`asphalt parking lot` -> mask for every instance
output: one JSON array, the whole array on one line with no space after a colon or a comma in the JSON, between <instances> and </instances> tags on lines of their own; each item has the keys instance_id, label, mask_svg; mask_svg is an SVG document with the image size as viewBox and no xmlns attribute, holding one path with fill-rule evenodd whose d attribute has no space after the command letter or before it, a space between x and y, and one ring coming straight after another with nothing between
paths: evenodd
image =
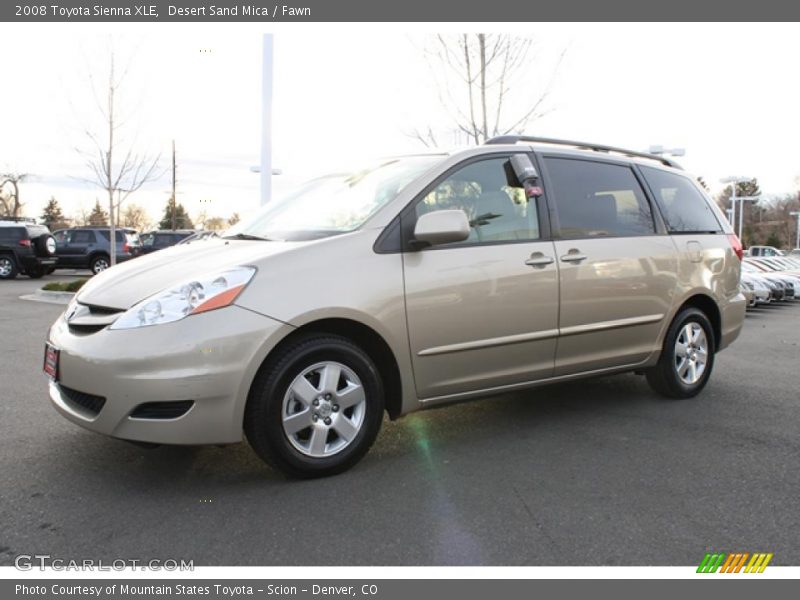
<instances>
[{"instance_id":1,"label":"asphalt parking lot","mask_svg":"<svg viewBox=\"0 0 800 600\"><path fill-rule=\"evenodd\" d=\"M64 307L18 299L43 284L23 277L0 284L0 564L10 565L17 554L46 554L63 559L192 559L199 565L697 565L706 551L774 552L773 564L800 565L800 326L800 302L757 309L749 313L742 337L719 357L710 385L698 399L668 402L653 396L642 377L626 375L579 382L420 413L386 424L374 448L355 469L336 478L291 482L264 466L247 446L143 449L85 431L62 418L50 407L41 368L45 332Z\"/></svg>"}]
</instances>

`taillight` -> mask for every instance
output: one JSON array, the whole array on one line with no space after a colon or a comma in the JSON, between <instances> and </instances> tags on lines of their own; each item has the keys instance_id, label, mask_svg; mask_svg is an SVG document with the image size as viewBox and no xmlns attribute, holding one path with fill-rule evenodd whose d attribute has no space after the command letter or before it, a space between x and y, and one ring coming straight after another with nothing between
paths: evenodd
<instances>
[{"instance_id":1,"label":"taillight","mask_svg":"<svg viewBox=\"0 0 800 600\"><path fill-rule=\"evenodd\" d=\"M29 247L31 246L31 241L28 239L23 239L18 241L20 246Z\"/></svg>"},{"instance_id":2,"label":"taillight","mask_svg":"<svg viewBox=\"0 0 800 600\"><path fill-rule=\"evenodd\" d=\"M130 249L128 244L129 243L125 242L122 247L122 252L124 253L128 253Z\"/></svg>"},{"instance_id":3,"label":"taillight","mask_svg":"<svg viewBox=\"0 0 800 600\"><path fill-rule=\"evenodd\" d=\"M742 260L744 254L742 245L737 235L731 233L726 235L733 250L739 259Z\"/></svg>"}]
</instances>

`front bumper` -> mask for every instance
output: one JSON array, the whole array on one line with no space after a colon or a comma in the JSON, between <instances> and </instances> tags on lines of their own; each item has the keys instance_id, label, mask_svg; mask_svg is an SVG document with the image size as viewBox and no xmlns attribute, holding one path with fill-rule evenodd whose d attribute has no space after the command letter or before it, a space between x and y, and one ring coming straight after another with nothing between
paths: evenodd
<instances>
[{"instance_id":1,"label":"front bumper","mask_svg":"<svg viewBox=\"0 0 800 600\"><path fill-rule=\"evenodd\" d=\"M285 333L286 325L236 305L224 308L196 315L169 324L126 330L111 330L107 327L93 333L73 333L61 316L51 328L48 341L60 350L58 383L50 381L49 394L54 407L67 419L90 430L121 439L166 444L221 444L241 441L244 407L251 382L266 354ZM144 404L190 402L191 407L177 418L158 417L158 411L143 411L157 418L138 418L131 415ZM83 397L100 398L94 404L82 402Z\"/></svg>"}]
</instances>

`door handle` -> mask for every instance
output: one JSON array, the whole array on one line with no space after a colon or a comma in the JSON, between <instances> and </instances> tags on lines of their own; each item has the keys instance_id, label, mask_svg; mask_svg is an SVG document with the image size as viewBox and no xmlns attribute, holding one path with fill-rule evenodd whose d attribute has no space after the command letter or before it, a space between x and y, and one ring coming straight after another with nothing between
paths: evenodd
<instances>
[{"instance_id":1,"label":"door handle","mask_svg":"<svg viewBox=\"0 0 800 600\"><path fill-rule=\"evenodd\" d=\"M587 256L576 249L572 249L566 254L561 256L560 259L563 262L572 262L577 263L586 260Z\"/></svg>"},{"instance_id":2,"label":"door handle","mask_svg":"<svg viewBox=\"0 0 800 600\"><path fill-rule=\"evenodd\" d=\"M543 267L554 262L554 260L552 257L546 256L541 253L533 253L530 258L525 261L525 264L532 267Z\"/></svg>"}]
</instances>

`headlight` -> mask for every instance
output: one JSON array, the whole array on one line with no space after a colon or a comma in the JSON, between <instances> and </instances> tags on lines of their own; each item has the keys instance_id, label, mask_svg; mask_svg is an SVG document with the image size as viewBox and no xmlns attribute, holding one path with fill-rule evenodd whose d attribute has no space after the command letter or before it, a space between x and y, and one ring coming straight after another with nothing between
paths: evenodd
<instances>
[{"instance_id":1,"label":"headlight","mask_svg":"<svg viewBox=\"0 0 800 600\"><path fill-rule=\"evenodd\" d=\"M232 304L254 275L255 267L239 267L209 275L209 276L187 281L158 293L140 302L129 309L111 325L110 329L116 330L163 324L180 320L188 316L224 307Z\"/></svg>"}]
</instances>

